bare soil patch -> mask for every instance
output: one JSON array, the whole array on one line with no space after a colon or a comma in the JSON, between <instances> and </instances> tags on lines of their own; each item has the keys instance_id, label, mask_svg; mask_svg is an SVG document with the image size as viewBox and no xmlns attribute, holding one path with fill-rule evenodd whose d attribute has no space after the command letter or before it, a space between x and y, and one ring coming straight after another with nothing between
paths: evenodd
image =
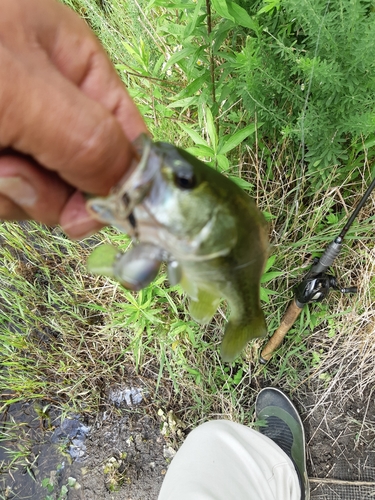
<instances>
[{"instance_id":1,"label":"bare soil patch","mask_svg":"<svg viewBox=\"0 0 375 500\"><path fill-rule=\"evenodd\" d=\"M13 405L7 413L2 415L3 430L6 422L18 421L20 434L12 440L2 443L2 460L8 460L3 448L20 449L20 444L28 445L28 466L17 467L10 473L0 475L2 498L42 500L46 498L77 500L115 499L132 500L147 500L156 499L173 453L170 443L161 432L161 419L156 415L147 415L147 403L143 401L137 406L124 404L111 414L104 413L92 420L83 421L83 425L90 428L84 442L82 457L72 461L66 451L76 438L72 436L59 446L53 442L54 429L61 427L62 416L51 415L51 430L46 430L35 406L27 403ZM375 490L375 402L372 390L368 387L360 398L338 398L334 392L328 399L323 386L310 387L302 399L300 386L298 399L294 398L305 424L308 454L308 472L311 479L312 499L323 500L335 498L364 500ZM40 485L44 478L50 478L53 489L50 493ZM69 483L69 477L76 481L75 487L69 487L66 496L61 496L62 488Z\"/></svg>"}]
</instances>

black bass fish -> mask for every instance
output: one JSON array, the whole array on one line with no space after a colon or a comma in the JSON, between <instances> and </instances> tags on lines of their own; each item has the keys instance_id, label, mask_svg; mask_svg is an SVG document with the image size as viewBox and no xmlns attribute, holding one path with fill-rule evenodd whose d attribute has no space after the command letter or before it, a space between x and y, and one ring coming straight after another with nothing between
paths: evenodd
<instances>
[{"instance_id":1,"label":"black bass fish","mask_svg":"<svg viewBox=\"0 0 375 500\"><path fill-rule=\"evenodd\" d=\"M148 285L156 276L163 261L167 263L169 280L172 285L179 283L190 298L189 312L194 319L202 324L210 322L222 298L226 299L230 307L230 319L226 326L221 348L222 361L232 361L239 355L249 340L266 335L267 331L264 315L260 306L260 282L268 252L267 223L251 198L235 183L183 150L167 143L153 142L148 136L141 136L136 143L142 159L107 197L89 199L88 210L100 221L114 226L130 235L135 243L129 252L120 255L114 247L106 246L98 247L89 258L88 265L90 271L113 276L130 290L139 290Z\"/></svg>"}]
</instances>

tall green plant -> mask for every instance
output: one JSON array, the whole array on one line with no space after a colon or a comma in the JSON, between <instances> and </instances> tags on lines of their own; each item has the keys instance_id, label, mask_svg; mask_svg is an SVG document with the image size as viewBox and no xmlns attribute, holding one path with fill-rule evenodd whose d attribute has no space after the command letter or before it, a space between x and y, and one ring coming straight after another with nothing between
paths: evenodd
<instances>
[{"instance_id":1,"label":"tall green plant","mask_svg":"<svg viewBox=\"0 0 375 500\"><path fill-rule=\"evenodd\" d=\"M273 140L281 136L291 137L297 144L303 144L304 158L308 161L310 173L319 173L324 179L324 169L330 165L344 163L362 140L375 132L375 18L373 2L362 0L344 0L337 2L326 0L264 0L264 2L247 3L251 15L256 16L262 30L251 32L231 63L230 95L242 98L245 107L251 115L257 114L264 125L261 132L264 137ZM347 174L345 167L341 174Z\"/></svg>"}]
</instances>

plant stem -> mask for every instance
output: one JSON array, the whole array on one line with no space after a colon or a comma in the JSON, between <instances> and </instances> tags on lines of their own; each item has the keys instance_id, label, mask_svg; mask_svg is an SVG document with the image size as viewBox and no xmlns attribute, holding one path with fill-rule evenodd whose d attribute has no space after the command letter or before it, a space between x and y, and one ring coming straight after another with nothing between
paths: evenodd
<instances>
[{"instance_id":1,"label":"plant stem","mask_svg":"<svg viewBox=\"0 0 375 500\"><path fill-rule=\"evenodd\" d=\"M212 93L213 103L216 103L215 77L215 70L214 59L212 51L210 36L212 29L211 6L211 2L210 0L206 0L207 20L207 32L209 37L210 47L209 49L210 53L209 55L210 59L210 69L212 88Z\"/></svg>"}]
</instances>

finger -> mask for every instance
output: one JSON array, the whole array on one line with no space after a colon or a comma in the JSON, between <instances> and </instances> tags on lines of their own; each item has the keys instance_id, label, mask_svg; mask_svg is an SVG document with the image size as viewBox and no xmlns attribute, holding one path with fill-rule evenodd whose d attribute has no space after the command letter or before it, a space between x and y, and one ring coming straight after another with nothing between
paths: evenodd
<instances>
[{"instance_id":1,"label":"finger","mask_svg":"<svg viewBox=\"0 0 375 500\"><path fill-rule=\"evenodd\" d=\"M124 84L115 70L103 48L84 22L70 11L69 13L59 25L57 30L46 30L42 43L49 55L50 59L63 75L76 84L86 95L102 104L117 117L127 137L132 141L142 133L148 132L144 121L138 109L128 93ZM75 36L72 36L73 21L75 28ZM73 52L75 57L70 57Z\"/></svg>"},{"instance_id":2,"label":"finger","mask_svg":"<svg viewBox=\"0 0 375 500\"><path fill-rule=\"evenodd\" d=\"M41 165L56 172L67 182L84 191L100 194L105 194L122 176L134 155L131 145L125 136L117 119L99 103L90 99L57 72L27 74L23 65L12 58L10 53L0 46L0 81L4 82L0 96L0 138L2 145L32 156Z\"/></svg>"},{"instance_id":3,"label":"finger","mask_svg":"<svg viewBox=\"0 0 375 500\"><path fill-rule=\"evenodd\" d=\"M68 236L74 239L80 239L88 236L100 230L104 226L97 221L93 219L86 209L86 200L80 192L76 191L69 199L63 210L59 221L62 228Z\"/></svg>"},{"instance_id":4,"label":"finger","mask_svg":"<svg viewBox=\"0 0 375 500\"><path fill-rule=\"evenodd\" d=\"M35 219L48 225L54 225L58 223L60 219L60 215L68 201L72 193L72 188L61 180L57 175L51 172L40 169L32 160L19 156L7 154L0 156L0 218L11 220Z\"/></svg>"},{"instance_id":5,"label":"finger","mask_svg":"<svg viewBox=\"0 0 375 500\"><path fill-rule=\"evenodd\" d=\"M45 0L18 2L6 0L7 6L4 14L13 9L26 30L17 31L16 36L8 31L12 23L2 21L2 32L8 33L0 47L0 77L4 84L0 98L0 114L2 118L0 126L0 137L4 146L9 146L31 155L42 165L57 172L68 182L81 189L99 194L105 194L122 176L129 165L134 153L122 128L127 129L131 139L146 129L134 104L126 92L99 43L83 21L67 8L58 3ZM117 115L121 117L122 124L116 119Z\"/></svg>"},{"instance_id":6,"label":"finger","mask_svg":"<svg viewBox=\"0 0 375 500\"><path fill-rule=\"evenodd\" d=\"M64 77L72 82L91 98L99 102L116 115L131 141L143 132L147 132L146 126L136 106L128 94L124 86L100 43L84 21L71 9L54 0L2 0L2 14L0 18L1 43L15 55L30 72L39 72L43 66L53 65ZM20 30L14 30L14 20L24 29Z\"/></svg>"},{"instance_id":7,"label":"finger","mask_svg":"<svg viewBox=\"0 0 375 500\"><path fill-rule=\"evenodd\" d=\"M80 192L72 192L72 188L64 183L55 175L47 171L43 171L30 160L19 156L7 154L0 157L0 219L7 220L20 220L35 219L48 225L61 224L63 229L70 237L78 239L95 233L104 226L91 217L86 210L86 200Z\"/></svg>"}]
</instances>

